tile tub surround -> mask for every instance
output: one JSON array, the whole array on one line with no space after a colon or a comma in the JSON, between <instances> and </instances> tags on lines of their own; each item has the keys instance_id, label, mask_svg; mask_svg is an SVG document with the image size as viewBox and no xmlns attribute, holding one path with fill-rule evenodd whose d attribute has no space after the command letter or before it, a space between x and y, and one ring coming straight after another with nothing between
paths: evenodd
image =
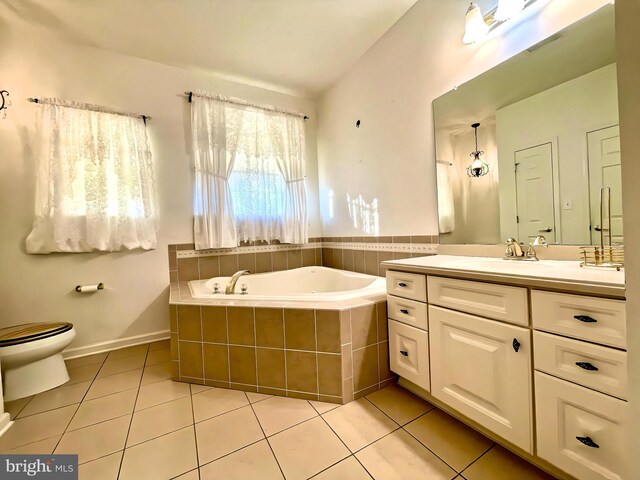
<instances>
[{"instance_id":1,"label":"tile tub surround","mask_svg":"<svg viewBox=\"0 0 640 480\"><path fill-rule=\"evenodd\" d=\"M340 308L317 308L320 304L310 304L305 308L274 307L270 306L241 307L226 305L209 305L179 304L181 296L176 291L181 289L184 296L189 295L187 283L171 284L172 300L170 305L171 333L171 350L174 380L203 385L336 403L345 403L382 388L395 380L396 376L389 370L386 301L355 300Z\"/></svg>"},{"instance_id":2,"label":"tile tub surround","mask_svg":"<svg viewBox=\"0 0 640 480\"><path fill-rule=\"evenodd\" d=\"M328 403L287 398L172 382L166 369L169 344L164 341L66 361L71 378L69 383L50 391L8 403L6 407L15 423L0 440L0 452L15 454L68 453L79 454L79 478L108 480L169 479L193 480L210 478L314 480L416 478L451 479L460 473L459 480L552 479L542 472L433 406L395 384L344 406ZM114 363L120 366L115 374Z\"/></svg>"},{"instance_id":3,"label":"tile tub surround","mask_svg":"<svg viewBox=\"0 0 640 480\"><path fill-rule=\"evenodd\" d=\"M259 273L292 269L304 266L323 266L361 273L384 276L386 270L379 262L437 254L438 235L407 235L403 236L332 237L318 237L310 238L308 244L298 245L262 242L243 243L236 248L196 251L194 244L173 244L168 246L168 254L170 283L211 278L217 276L229 276L241 269L246 269L254 273Z\"/></svg>"}]
</instances>

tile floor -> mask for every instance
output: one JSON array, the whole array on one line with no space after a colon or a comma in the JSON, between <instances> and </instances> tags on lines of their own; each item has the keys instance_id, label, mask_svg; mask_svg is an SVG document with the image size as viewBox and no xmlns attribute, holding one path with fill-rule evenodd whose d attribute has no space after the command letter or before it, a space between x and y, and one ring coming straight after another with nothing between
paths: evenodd
<instances>
[{"instance_id":1,"label":"tile floor","mask_svg":"<svg viewBox=\"0 0 640 480\"><path fill-rule=\"evenodd\" d=\"M75 453L79 455L81 480L158 480L175 478L183 480L213 479L254 480L265 479L376 480L451 479L483 480L552 478L404 389L393 385L344 406L172 382L168 340L68 361L70 382L56 389L28 398L8 403L6 407L16 422L0 441L0 451L4 453Z\"/></svg>"}]
</instances>

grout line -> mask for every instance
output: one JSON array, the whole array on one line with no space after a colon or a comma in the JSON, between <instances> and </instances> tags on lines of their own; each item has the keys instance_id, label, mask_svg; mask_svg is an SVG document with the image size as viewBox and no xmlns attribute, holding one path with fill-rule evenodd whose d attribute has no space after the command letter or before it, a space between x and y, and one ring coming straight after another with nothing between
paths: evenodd
<instances>
[{"instance_id":1,"label":"grout line","mask_svg":"<svg viewBox=\"0 0 640 480\"><path fill-rule=\"evenodd\" d=\"M283 470L273 449L263 428L253 406L245 392L246 397L250 407L259 426L268 445L281 473L284 479L286 478ZM310 407L313 409L313 406ZM242 447L245 448L247 447Z\"/></svg>"},{"instance_id":2,"label":"grout line","mask_svg":"<svg viewBox=\"0 0 640 480\"><path fill-rule=\"evenodd\" d=\"M138 400L141 386L142 379L144 372L144 367L141 373L135 400L133 406L133 412L131 413L131 417L128 429L125 438L123 446L123 453L120 462L117 479L119 478L121 472L125 454L127 447L127 443L131 428L131 427L136 410L135 408ZM147 344L147 352L145 358L145 363L148 356L149 351L149 347Z\"/></svg>"},{"instance_id":3,"label":"grout line","mask_svg":"<svg viewBox=\"0 0 640 480\"><path fill-rule=\"evenodd\" d=\"M192 420L193 424L192 425L194 437L195 446L196 454L196 466L198 473L198 478L201 478L200 468L199 470L200 464L199 457L198 440L196 428L195 415L195 411L193 403L193 392L191 384L189 384L189 390L190 394L189 397L191 406L192 414ZM245 396L246 398L246 393Z\"/></svg>"},{"instance_id":4,"label":"grout line","mask_svg":"<svg viewBox=\"0 0 640 480\"><path fill-rule=\"evenodd\" d=\"M459 472L459 476L460 474L462 477L463 472L467 470L468 468L479 460L490 451L498 445L497 443L493 442L493 445L490 447L483 453L472 462ZM465 478L464 476L461 478ZM540 467L535 467L538 468Z\"/></svg>"}]
</instances>

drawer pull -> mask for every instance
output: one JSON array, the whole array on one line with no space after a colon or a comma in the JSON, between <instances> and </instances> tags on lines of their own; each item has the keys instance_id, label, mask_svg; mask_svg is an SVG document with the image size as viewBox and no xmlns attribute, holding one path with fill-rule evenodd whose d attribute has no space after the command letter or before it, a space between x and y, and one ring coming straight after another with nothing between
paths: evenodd
<instances>
[{"instance_id":1,"label":"drawer pull","mask_svg":"<svg viewBox=\"0 0 640 480\"><path fill-rule=\"evenodd\" d=\"M406 315L410 314L409 313L408 309L400 309L400 312Z\"/></svg>"},{"instance_id":2,"label":"drawer pull","mask_svg":"<svg viewBox=\"0 0 640 480\"><path fill-rule=\"evenodd\" d=\"M397 286L402 287L407 287L407 284L403 282L401 282L397 284L399 285Z\"/></svg>"},{"instance_id":3,"label":"drawer pull","mask_svg":"<svg viewBox=\"0 0 640 480\"><path fill-rule=\"evenodd\" d=\"M574 318L579 321L586 323L595 323L598 321L597 320L589 316L585 315L575 315Z\"/></svg>"},{"instance_id":4,"label":"drawer pull","mask_svg":"<svg viewBox=\"0 0 640 480\"><path fill-rule=\"evenodd\" d=\"M512 344L513 348L516 353L519 351L521 345L519 341L515 338L514 337Z\"/></svg>"},{"instance_id":5,"label":"drawer pull","mask_svg":"<svg viewBox=\"0 0 640 480\"><path fill-rule=\"evenodd\" d=\"M579 367L585 370L592 371L598 371L599 369L595 366L592 364L588 362L576 362L575 364Z\"/></svg>"},{"instance_id":6,"label":"drawer pull","mask_svg":"<svg viewBox=\"0 0 640 480\"><path fill-rule=\"evenodd\" d=\"M401 350L400 352L403 356L408 357L409 354L408 351L403 351Z\"/></svg>"},{"instance_id":7,"label":"drawer pull","mask_svg":"<svg viewBox=\"0 0 640 480\"><path fill-rule=\"evenodd\" d=\"M599 448L599 445L592 440L589 436L584 437L576 436L576 439L585 445L594 448Z\"/></svg>"}]
</instances>

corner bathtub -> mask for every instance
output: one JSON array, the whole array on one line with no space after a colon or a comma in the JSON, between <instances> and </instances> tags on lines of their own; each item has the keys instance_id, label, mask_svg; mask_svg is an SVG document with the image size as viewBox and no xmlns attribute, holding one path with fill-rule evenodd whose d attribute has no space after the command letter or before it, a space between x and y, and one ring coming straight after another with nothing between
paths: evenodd
<instances>
[{"instance_id":1,"label":"corner bathtub","mask_svg":"<svg viewBox=\"0 0 640 480\"><path fill-rule=\"evenodd\" d=\"M245 274L238 279L235 288L235 293L228 295L224 293L227 284L231 277L217 277L206 280L195 280L189 282L189 288L192 298L197 299L228 300L238 304L244 303L249 304L258 301L280 301L288 304L296 301L305 302L335 302L363 298L378 297L386 293L386 286L385 279L380 277L316 266L312 266L288 270L256 274ZM213 294L215 282L219 284L220 294ZM247 295L240 294L242 284L247 286Z\"/></svg>"}]
</instances>

